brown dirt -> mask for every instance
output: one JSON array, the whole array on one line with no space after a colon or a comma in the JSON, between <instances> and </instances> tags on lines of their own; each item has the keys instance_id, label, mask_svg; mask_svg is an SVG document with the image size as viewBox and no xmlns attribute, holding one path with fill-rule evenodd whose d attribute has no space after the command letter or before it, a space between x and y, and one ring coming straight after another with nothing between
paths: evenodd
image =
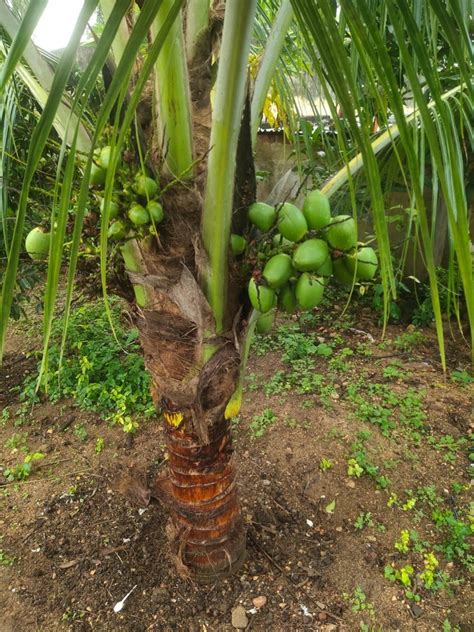
<instances>
[{"instance_id":1,"label":"brown dirt","mask_svg":"<svg viewBox=\"0 0 474 632\"><path fill-rule=\"evenodd\" d=\"M402 528L417 529L424 539L435 543L440 539L427 511L416 523L415 512L386 506L392 491L404 500L404 490L435 484L439 496L459 506L467 504L467 491L454 497L448 492L453 481L469 484L467 448L450 464L425 439L416 447L398 427L388 439L374 426L356 418L347 394L350 381L363 374L373 382L387 383L382 370L396 357L402 364L403 377L390 381L395 393L404 393L408 387L423 392L429 435L461 437L472 424L469 388L445 379L438 363L433 331L425 330L423 344L403 354L389 344L384 350L367 341L365 334L342 329L340 348L366 342L373 352L371 358L355 354L349 360L349 369L336 374L336 390L325 409L315 395L279 394L266 397L261 389L282 366L280 352L253 357L248 372L256 374L260 388L247 393L246 402L236 427L236 446L243 513L248 529L248 558L239 575L216 585L202 587L180 578L171 562L165 530L168 515L161 505L153 502L142 512L118 492L117 481L132 466L145 472L150 482L165 462L162 431L159 422L145 422L132 443L118 428L110 428L97 416L76 410L70 401L53 406L46 402L25 413L23 426L13 427L20 402L13 389L36 363L22 353L30 344L21 334L11 339L5 364L0 373L0 416L7 409L0 427L1 463L6 466L19 462L22 453L2 446L15 433L26 432L29 449L46 453L26 481L1 486L0 551L14 559L12 565L0 564L0 630L147 631L232 631L231 612L240 603L249 612L254 598L264 595L268 603L248 614L249 628L256 631L359 630L362 621L372 630L441 630L445 618L464 631L474 629L472 598L465 570L438 554L441 566L462 583L451 590L423 591L416 619L402 588L384 578L384 566L393 562L399 567L408 561L420 565L420 556L404 556L393 548ZM368 453L392 481L388 490L378 489L371 477L350 478L347 474L347 460L358 430L371 429ZM253 417L268 408L274 411L278 419L257 439L249 427ZM376 610L373 620L368 611L354 612L347 596L359 585ZM462 346L449 343L448 358L452 369L467 363ZM361 314L355 328L380 336L369 315ZM358 530L353 524L360 512L371 512L374 525ZM115 615L112 607L136 585L122 612ZM83 442L72 431L79 422L89 435ZM327 359L315 357L317 372L327 373ZM97 455L94 448L97 436L105 439L105 449ZM322 324L317 333L330 342L332 334ZM325 472L319 467L322 458L331 459L332 467ZM394 327L388 332L391 339L404 331ZM332 500L337 501L333 514L325 510Z\"/></svg>"}]
</instances>

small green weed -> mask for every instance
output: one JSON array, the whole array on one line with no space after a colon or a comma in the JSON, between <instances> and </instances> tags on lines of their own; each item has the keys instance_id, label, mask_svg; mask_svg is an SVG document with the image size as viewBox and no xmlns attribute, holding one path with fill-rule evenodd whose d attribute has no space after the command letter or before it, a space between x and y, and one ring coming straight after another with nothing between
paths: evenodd
<instances>
[{"instance_id":1,"label":"small green weed","mask_svg":"<svg viewBox=\"0 0 474 632\"><path fill-rule=\"evenodd\" d=\"M455 370L451 372L451 380L457 383L464 385L468 385L474 382L474 377L469 373L465 370Z\"/></svg>"},{"instance_id":2,"label":"small green weed","mask_svg":"<svg viewBox=\"0 0 474 632\"><path fill-rule=\"evenodd\" d=\"M331 460L330 459L322 458L319 463L319 467L321 471L326 471L332 468L333 466L333 464Z\"/></svg>"},{"instance_id":3,"label":"small green weed","mask_svg":"<svg viewBox=\"0 0 474 632\"><path fill-rule=\"evenodd\" d=\"M331 371L342 372L346 372L350 370L351 364L347 359L354 355L354 351L348 347L344 347L338 354L329 361L329 367Z\"/></svg>"},{"instance_id":4,"label":"small green weed","mask_svg":"<svg viewBox=\"0 0 474 632\"><path fill-rule=\"evenodd\" d=\"M2 549L0 547L0 566L11 566L15 563L15 558L7 553ZM0 536L0 543L3 538L3 536Z\"/></svg>"},{"instance_id":5,"label":"small green weed","mask_svg":"<svg viewBox=\"0 0 474 632\"><path fill-rule=\"evenodd\" d=\"M283 362L290 363L295 360L302 359L316 355L327 357L333 353L333 348L331 344L320 342L319 343L314 334L308 333L302 330L298 323L280 325L271 336L264 336L256 335L252 343L254 351L257 355L264 355L271 351L281 351Z\"/></svg>"},{"instance_id":6,"label":"small green weed","mask_svg":"<svg viewBox=\"0 0 474 632\"><path fill-rule=\"evenodd\" d=\"M343 597L350 605L352 612L359 613L366 615L370 618L370 624L363 622L360 623L360 632L369 632L373 629L373 625L376 615L373 603L369 602L365 593L361 586L357 586L354 590L352 594L344 593Z\"/></svg>"},{"instance_id":7,"label":"small green weed","mask_svg":"<svg viewBox=\"0 0 474 632\"><path fill-rule=\"evenodd\" d=\"M470 540L474 532L474 522L472 519L472 506L465 521L458 511L454 512L450 509L444 510L437 506L433 511L431 516L436 527L442 533L443 541L441 544L435 546L435 549L443 553L448 560L457 560L467 568L471 573L474 572L474 557L470 552Z\"/></svg>"},{"instance_id":8,"label":"small green weed","mask_svg":"<svg viewBox=\"0 0 474 632\"><path fill-rule=\"evenodd\" d=\"M413 565L407 564L397 569L394 564L385 566L384 573L385 578L393 582L400 582L405 589L405 595L407 598L417 602L421 600L421 596L417 591L421 588L433 592L449 588L449 586L460 582L451 579L448 572L439 570L439 561L436 557L433 552L428 552L423 555L423 570L416 571Z\"/></svg>"},{"instance_id":9,"label":"small green weed","mask_svg":"<svg viewBox=\"0 0 474 632\"><path fill-rule=\"evenodd\" d=\"M24 450L28 451L26 447L28 440L28 434L24 432L18 432L20 433L15 433L5 442L4 447L11 450Z\"/></svg>"},{"instance_id":10,"label":"small green weed","mask_svg":"<svg viewBox=\"0 0 474 632\"><path fill-rule=\"evenodd\" d=\"M32 470L33 463L44 458L45 455L39 452L31 453L26 455L23 462L14 466L10 467L4 469L3 474L8 482L19 481L27 479L30 475Z\"/></svg>"},{"instance_id":11,"label":"small green weed","mask_svg":"<svg viewBox=\"0 0 474 632\"><path fill-rule=\"evenodd\" d=\"M399 379L405 376L405 372L399 368L399 363L392 362L385 367L383 371L383 377L387 379Z\"/></svg>"},{"instance_id":12,"label":"small green weed","mask_svg":"<svg viewBox=\"0 0 474 632\"><path fill-rule=\"evenodd\" d=\"M421 345L426 340L422 332L415 330L406 332L396 337L393 343L394 347L398 350L406 353L411 351L415 348Z\"/></svg>"},{"instance_id":13,"label":"small green weed","mask_svg":"<svg viewBox=\"0 0 474 632\"><path fill-rule=\"evenodd\" d=\"M455 463L459 451L460 453L468 441L464 436L456 440L452 435L447 434L437 438L431 435L428 439L428 442L435 450L444 452L443 460L448 463Z\"/></svg>"},{"instance_id":14,"label":"small green weed","mask_svg":"<svg viewBox=\"0 0 474 632\"><path fill-rule=\"evenodd\" d=\"M355 521L354 522L354 527L360 531L366 527L371 527L375 525L373 521L371 512L360 512Z\"/></svg>"},{"instance_id":15,"label":"small green weed","mask_svg":"<svg viewBox=\"0 0 474 632\"><path fill-rule=\"evenodd\" d=\"M63 614L62 617L62 621L72 622L81 620L84 618L85 612L79 612L68 608Z\"/></svg>"},{"instance_id":16,"label":"small green weed","mask_svg":"<svg viewBox=\"0 0 474 632\"><path fill-rule=\"evenodd\" d=\"M74 434L80 441L84 442L86 441L88 437L88 433L86 429L83 424L76 424L74 427Z\"/></svg>"},{"instance_id":17,"label":"small green weed","mask_svg":"<svg viewBox=\"0 0 474 632\"><path fill-rule=\"evenodd\" d=\"M3 426L10 420L11 416L10 411L8 407L4 407L6 408L3 408L2 413L0 419L1 425Z\"/></svg>"},{"instance_id":18,"label":"small green weed","mask_svg":"<svg viewBox=\"0 0 474 632\"><path fill-rule=\"evenodd\" d=\"M394 545L395 549L399 551L401 553L407 553L409 549L410 539L410 534L408 530L405 529L401 531L400 538Z\"/></svg>"},{"instance_id":19,"label":"small green weed","mask_svg":"<svg viewBox=\"0 0 474 632\"><path fill-rule=\"evenodd\" d=\"M277 418L275 414L272 410L267 408L259 415L254 415L251 422L249 426L253 437L258 438L264 435L265 431L272 425L276 422Z\"/></svg>"},{"instance_id":20,"label":"small green weed","mask_svg":"<svg viewBox=\"0 0 474 632\"><path fill-rule=\"evenodd\" d=\"M460 630L459 626L451 624L448 618L447 618L443 620L442 628L442 632L460 632Z\"/></svg>"},{"instance_id":21,"label":"small green weed","mask_svg":"<svg viewBox=\"0 0 474 632\"><path fill-rule=\"evenodd\" d=\"M248 373L245 377L246 384L245 386L245 390L248 391L252 392L258 390L259 387L257 375L254 373Z\"/></svg>"},{"instance_id":22,"label":"small green weed","mask_svg":"<svg viewBox=\"0 0 474 632\"><path fill-rule=\"evenodd\" d=\"M95 452L96 454L100 454L104 449L105 445L105 440L103 437L99 437L96 439L95 448Z\"/></svg>"},{"instance_id":23,"label":"small green weed","mask_svg":"<svg viewBox=\"0 0 474 632\"><path fill-rule=\"evenodd\" d=\"M380 468L374 464L369 460L365 444L371 435L365 431L358 433L358 440L351 445L351 457L347 460L348 466L347 472L349 476L360 478L362 474L366 474L372 478L381 489L386 489L390 484L390 479L380 473Z\"/></svg>"},{"instance_id":24,"label":"small green weed","mask_svg":"<svg viewBox=\"0 0 474 632\"><path fill-rule=\"evenodd\" d=\"M293 430L299 427L299 423L296 419L291 417L291 418L286 417L283 421L283 425L288 428L293 429Z\"/></svg>"}]
</instances>

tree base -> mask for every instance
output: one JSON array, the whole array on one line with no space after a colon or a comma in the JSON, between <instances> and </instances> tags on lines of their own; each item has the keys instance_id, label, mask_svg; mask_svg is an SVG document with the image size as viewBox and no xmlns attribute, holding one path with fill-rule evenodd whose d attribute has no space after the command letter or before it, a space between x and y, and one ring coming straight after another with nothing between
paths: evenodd
<instances>
[{"instance_id":1,"label":"tree base","mask_svg":"<svg viewBox=\"0 0 474 632\"><path fill-rule=\"evenodd\" d=\"M246 535L238 499L235 479L236 475L229 421L223 420L209 429L209 443L205 445L200 444L195 434L186 430L184 424L178 427L168 421L165 414L166 445L169 459L169 476L157 479L153 495L166 500L170 505L171 520L168 531L179 572L200 582L211 582L239 571L245 560Z\"/></svg>"}]
</instances>

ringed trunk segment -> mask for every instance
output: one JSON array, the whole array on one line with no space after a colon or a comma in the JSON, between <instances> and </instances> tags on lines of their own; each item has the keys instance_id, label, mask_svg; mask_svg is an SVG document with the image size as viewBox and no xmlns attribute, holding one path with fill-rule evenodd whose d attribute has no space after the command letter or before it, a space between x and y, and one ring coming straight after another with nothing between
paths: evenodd
<instances>
[{"instance_id":1,"label":"ringed trunk segment","mask_svg":"<svg viewBox=\"0 0 474 632\"><path fill-rule=\"evenodd\" d=\"M198 581L209 582L238 571L245 560L245 530L237 495L236 474L229 421L223 418L209 429L209 443L204 445L193 431L187 429L188 423L183 421L181 413L164 412L165 436L169 462L169 476L157 478L152 494L169 504L171 521L168 531L178 568Z\"/></svg>"}]
</instances>

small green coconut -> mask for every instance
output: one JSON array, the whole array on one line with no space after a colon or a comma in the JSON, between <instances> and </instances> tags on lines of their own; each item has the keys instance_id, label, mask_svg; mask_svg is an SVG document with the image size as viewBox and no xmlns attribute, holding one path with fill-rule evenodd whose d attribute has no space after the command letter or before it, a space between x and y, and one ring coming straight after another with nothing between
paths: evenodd
<instances>
[{"instance_id":1,"label":"small green coconut","mask_svg":"<svg viewBox=\"0 0 474 632\"><path fill-rule=\"evenodd\" d=\"M271 257L264 267L263 276L271 288L278 288L287 283L293 273L292 258L287 254L281 253Z\"/></svg>"},{"instance_id":2,"label":"small green coconut","mask_svg":"<svg viewBox=\"0 0 474 632\"><path fill-rule=\"evenodd\" d=\"M119 212L119 205L116 201L112 199L109 204L109 219L114 219L118 216ZM104 212L105 205L105 201L102 197L100 205L100 211L102 215Z\"/></svg>"},{"instance_id":3,"label":"small green coconut","mask_svg":"<svg viewBox=\"0 0 474 632\"><path fill-rule=\"evenodd\" d=\"M138 174L135 179L132 185L133 190L140 196L146 198L152 198L156 194L158 190L158 186L157 182L153 179L143 174Z\"/></svg>"},{"instance_id":4,"label":"small green coconut","mask_svg":"<svg viewBox=\"0 0 474 632\"><path fill-rule=\"evenodd\" d=\"M231 234L230 239L231 246L232 252L234 256L238 256L242 255L245 251L247 246L247 240L243 236L236 234Z\"/></svg>"},{"instance_id":5,"label":"small green coconut","mask_svg":"<svg viewBox=\"0 0 474 632\"><path fill-rule=\"evenodd\" d=\"M281 310L287 313L294 313L297 307L297 302L294 288L291 284L287 284L282 287L279 293L278 300L278 305Z\"/></svg>"},{"instance_id":6,"label":"small green coconut","mask_svg":"<svg viewBox=\"0 0 474 632\"><path fill-rule=\"evenodd\" d=\"M348 215L339 215L332 218L331 223L326 232L326 239L330 247L333 249L345 252L349 251L357 245L357 233L354 218Z\"/></svg>"},{"instance_id":7,"label":"small green coconut","mask_svg":"<svg viewBox=\"0 0 474 632\"><path fill-rule=\"evenodd\" d=\"M125 224L121 220L117 220L110 224L108 232L108 238L114 240L119 241L125 238L127 230Z\"/></svg>"},{"instance_id":8,"label":"small green coconut","mask_svg":"<svg viewBox=\"0 0 474 632\"><path fill-rule=\"evenodd\" d=\"M320 277L323 284L327 285L333 273L333 267L332 260L330 256L328 256L324 263L314 272L319 277Z\"/></svg>"},{"instance_id":9,"label":"small green coconut","mask_svg":"<svg viewBox=\"0 0 474 632\"><path fill-rule=\"evenodd\" d=\"M258 317L256 323L256 329L257 333L261 334L265 334L271 331L274 323L276 313L276 309L272 309L266 313L261 313Z\"/></svg>"},{"instance_id":10,"label":"small green coconut","mask_svg":"<svg viewBox=\"0 0 474 632\"><path fill-rule=\"evenodd\" d=\"M352 272L351 273L346 264L346 257L340 257L333 260L332 264L333 266L333 274L338 282L344 285L348 285L352 286L354 280L354 276Z\"/></svg>"},{"instance_id":11,"label":"small green coconut","mask_svg":"<svg viewBox=\"0 0 474 632\"><path fill-rule=\"evenodd\" d=\"M319 278L306 272L304 272L298 279L295 290L295 294L298 305L302 310L308 310L313 308L321 302L324 291L324 285Z\"/></svg>"},{"instance_id":12,"label":"small green coconut","mask_svg":"<svg viewBox=\"0 0 474 632\"><path fill-rule=\"evenodd\" d=\"M301 240L307 232L308 228L306 220L301 210L294 205L289 203L284 203L278 212L277 225L279 231L283 237L292 242L297 242Z\"/></svg>"},{"instance_id":13,"label":"small green coconut","mask_svg":"<svg viewBox=\"0 0 474 632\"><path fill-rule=\"evenodd\" d=\"M48 258L51 236L49 232L45 232L41 227L34 227L28 234L25 241L25 248L30 258L36 261L46 260Z\"/></svg>"},{"instance_id":14,"label":"small green coconut","mask_svg":"<svg viewBox=\"0 0 474 632\"><path fill-rule=\"evenodd\" d=\"M324 240L313 238L303 242L298 246L293 255L293 264L298 271L315 271L322 265L329 255L328 245Z\"/></svg>"},{"instance_id":15,"label":"small green coconut","mask_svg":"<svg viewBox=\"0 0 474 632\"><path fill-rule=\"evenodd\" d=\"M310 230L319 230L329 224L331 220L330 203L326 195L321 190L314 190L308 193L304 201L302 210Z\"/></svg>"},{"instance_id":16,"label":"small green coconut","mask_svg":"<svg viewBox=\"0 0 474 632\"><path fill-rule=\"evenodd\" d=\"M289 253L293 251L295 245L294 242L290 241L282 236L280 233L276 233L272 240L272 246L277 249L283 252Z\"/></svg>"},{"instance_id":17,"label":"small green coconut","mask_svg":"<svg viewBox=\"0 0 474 632\"><path fill-rule=\"evenodd\" d=\"M103 185L105 181L106 177L106 171L102 168L94 163L92 163L90 177L90 185L95 186Z\"/></svg>"},{"instance_id":18,"label":"small green coconut","mask_svg":"<svg viewBox=\"0 0 474 632\"><path fill-rule=\"evenodd\" d=\"M162 205L158 202L154 200L150 200L146 206L146 210L148 211L149 215L153 220L155 224L162 222L164 218L164 211Z\"/></svg>"},{"instance_id":19,"label":"small green coconut","mask_svg":"<svg viewBox=\"0 0 474 632\"><path fill-rule=\"evenodd\" d=\"M262 313L266 313L275 306L276 300L276 294L274 290L262 284L259 284L252 278L249 283L248 288L248 292L251 303L254 308Z\"/></svg>"},{"instance_id":20,"label":"small green coconut","mask_svg":"<svg viewBox=\"0 0 474 632\"><path fill-rule=\"evenodd\" d=\"M131 222L137 226L141 226L149 223L150 217L148 212L142 205L135 203L130 208L128 212L128 216Z\"/></svg>"},{"instance_id":21,"label":"small green coconut","mask_svg":"<svg viewBox=\"0 0 474 632\"><path fill-rule=\"evenodd\" d=\"M248 216L250 221L263 232L266 232L272 228L275 223L277 217L276 212L274 207L262 202L255 202L248 208Z\"/></svg>"},{"instance_id":22,"label":"small green coconut","mask_svg":"<svg viewBox=\"0 0 474 632\"><path fill-rule=\"evenodd\" d=\"M368 281L374 277L378 266L378 258L373 248L369 247L363 247L355 253L347 256L345 264L348 270L352 273L356 270L357 279Z\"/></svg>"},{"instance_id":23,"label":"small green coconut","mask_svg":"<svg viewBox=\"0 0 474 632\"><path fill-rule=\"evenodd\" d=\"M102 169L107 170L109 166L111 153L111 147L109 146L105 146L101 148L97 161L99 165Z\"/></svg>"}]
</instances>

